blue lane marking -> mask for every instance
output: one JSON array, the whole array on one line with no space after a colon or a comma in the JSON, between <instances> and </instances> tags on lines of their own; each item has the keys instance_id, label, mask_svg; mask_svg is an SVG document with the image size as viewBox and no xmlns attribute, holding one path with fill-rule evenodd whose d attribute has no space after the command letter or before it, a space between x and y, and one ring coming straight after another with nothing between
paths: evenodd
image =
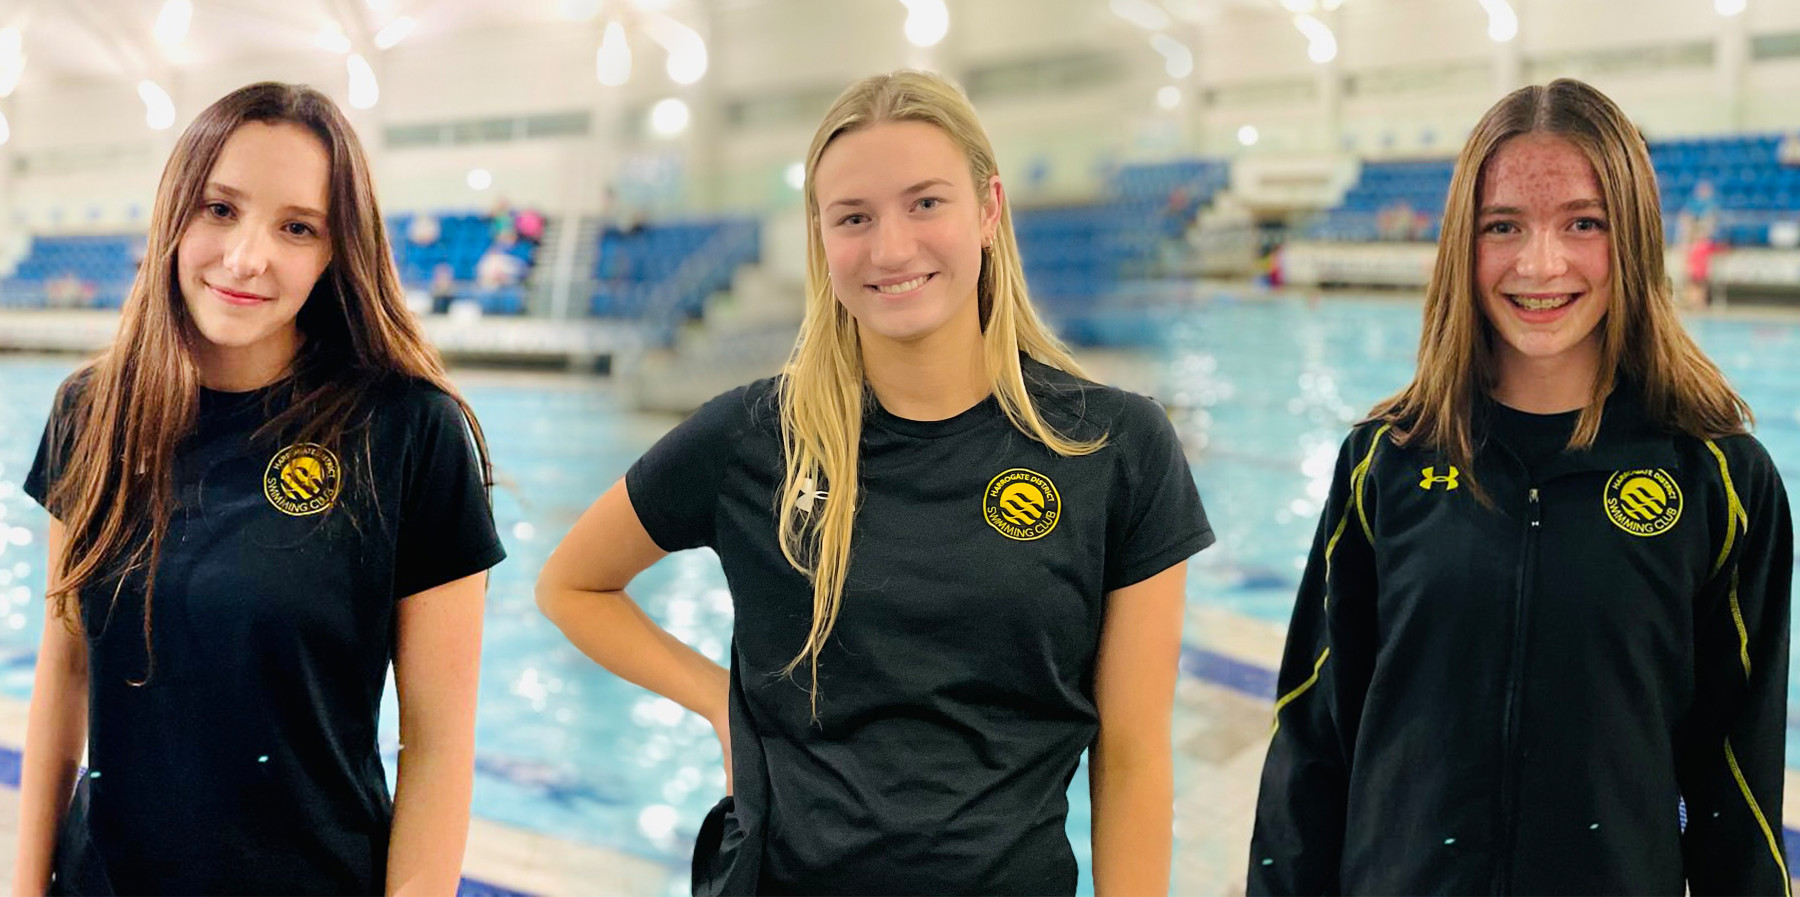
<instances>
[{"instance_id":1,"label":"blue lane marking","mask_svg":"<svg viewBox=\"0 0 1800 897\"><path fill-rule=\"evenodd\" d=\"M1180 669L1182 673L1212 684L1221 686L1257 699L1273 701L1275 696L1277 677L1276 672L1208 650L1184 644L1180 656Z\"/></svg>"}]
</instances>

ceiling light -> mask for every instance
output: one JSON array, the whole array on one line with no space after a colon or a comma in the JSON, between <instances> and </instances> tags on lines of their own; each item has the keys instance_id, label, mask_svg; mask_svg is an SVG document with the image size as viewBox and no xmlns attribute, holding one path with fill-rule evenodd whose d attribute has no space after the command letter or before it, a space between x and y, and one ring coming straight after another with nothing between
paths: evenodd
<instances>
[{"instance_id":1,"label":"ceiling light","mask_svg":"<svg viewBox=\"0 0 1800 897\"><path fill-rule=\"evenodd\" d=\"M694 84L703 77L708 67L708 53L706 43L696 31L671 18L657 14L649 14L642 21L642 30L668 52L666 70L670 78L679 84Z\"/></svg>"},{"instance_id":2,"label":"ceiling light","mask_svg":"<svg viewBox=\"0 0 1800 897\"><path fill-rule=\"evenodd\" d=\"M1331 61L1337 56L1337 43L1334 34L1328 26L1314 16L1302 14L1294 16L1294 24L1308 40L1308 57L1315 63L1323 64Z\"/></svg>"},{"instance_id":3,"label":"ceiling light","mask_svg":"<svg viewBox=\"0 0 1800 897\"><path fill-rule=\"evenodd\" d=\"M904 27L904 33L910 43L921 48L934 46L946 36L949 26L949 14L944 0L900 0L909 11Z\"/></svg>"},{"instance_id":4,"label":"ceiling light","mask_svg":"<svg viewBox=\"0 0 1800 897\"><path fill-rule=\"evenodd\" d=\"M1164 57L1167 74L1172 78L1183 79L1191 75L1194 69L1194 59L1191 50L1182 42L1166 34L1158 33L1150 37L1150 45Z\"/></svg>"},{"instance_id":5,"label":"ceiling light","mask_svg":"<svg viewBox=\"0 0 1800 897\"><path fill-rule=\"evenodd\" d=\"M174 125L175 113L171 97L161 86L150 80L143 80L138 85L138 92L146 108L145 120L148 127L158 131L167 130Z\"/></svg>"},{"instance_id":6,"label":"ceiling light","mask_svg":"<svg viewBox=\"0 0 1800 897\"><path fill-rule=\"evenodd\" d=\"M628 82L631 74L632 56L622 25L617 22L611 22L605 27L602 40L596 56L596 71L598 80L605 86L621 86Z\"/></svg>"},{"instance_id":7,"label":"ceiling light","mask_svg":"<svg viewBox=\"0 0 1800 897\"><path fill-rule=\"evenodd\" d=\"M1163 9L1147 0L1109 0L1109 7L1114 14L1131 23L1147 30L1158 31L1168 28L1171 23L1170 17Z\"/></svg>"},{"instance_id":8,"label":"ceiling light","mask_svg":"<svg viewBox=\"0 0 1800 897\"><path fill-rule=\"evenodd\" d=\"M1503 43L1510 41L1518 34L1519 22L1516 13L1507 0L1478 0L1489 16L1488 35L1494 42Z\"/></svg>"},{"instance_id":9,"label":"ceiling light","mask_svg":"<svg viewBox=\"0 0 1800 897\"><path fill-rule=\"evenodd\" d=\"M389 49L401 42L415 29L417 22L411 16L401 16L388 23L377 32L373 39L376 46L383 50Z\"/></svg>"},{"instance_id":10,"label":"ceiling light","mask_svg":"<svg viewBox=\"0 0 1800 897\"><path fill-rule=\"evenodd\" d=\"M340 28L334 24L327 26L316 35L314 41L315 46L333 53L343 54L351 52L352 46L348 38Z\"/></svg>"},{"instance_id":11,"label":"ceiling light","mask_svg":"<svg viewBox=\"0 0 1800 897\"><path fill-rule=\"evenodd\" d=\"M156 18L153 28L154 37L158 44L172 47L181 43L187 34L193 11L191 0L167 0Z\"/></svg>"},{"instance_id":12,"label":"ceiling light","mask_svg":"<svg viewBox=\"0 0 1800 897\"><path fill-rule=\"evenodd\" d=\"M690 117L689 108L681 99L670 98L657 102L651 111L651 127L654 133L663 137L672 137L686 128Z\"/></svg>"},{"instance_id":13,"label":"ceiling light","mask_svg":"<svg viewBox=\"0 0 1800 897\"><path fill-rule=\"evenodd\" d=\"M346 59L346 65L349 81L349 103L356 109L369 109L376 105L379 99L379 89L377 80L372 68L368 62L361 54L351 53Z\"/></svg>"},{"instance_id":14,"label":"ceiling light","mask_svg":"<svg viewBox=\"0 0 1800 897\"><path fill-rule=\"evenodd\" d=\"M1242 125L1237 132L1237 139L1240 145L1247 147L1255 145L1259 141L1260 137L1258 129L1252 125Z\"/></svg>"}]
</instances>

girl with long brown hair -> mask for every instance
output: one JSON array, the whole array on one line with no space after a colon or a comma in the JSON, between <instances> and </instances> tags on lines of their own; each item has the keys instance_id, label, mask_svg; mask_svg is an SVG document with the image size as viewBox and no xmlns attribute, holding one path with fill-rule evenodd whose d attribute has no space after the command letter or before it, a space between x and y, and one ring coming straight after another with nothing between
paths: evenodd
<instances>
[{"instance_id":1,"label":"girl with long brown hair","mask_svg":"<svg viewBox=\"0 0 1800 897\"><path fill-rule=\"evenodd\" d=\"M620 675L711 720L726 750L731 794L707 818L693 857L695 893L1074 893L1078 871L1065 832L1066 792L1083 749L1091 749L1094 877L1098 894L1164 893L1169 877L1172 803L1170 726L1187 558L1213 540L1173 427L1151 400L1089 382L1030 306L995 155L966 98L937 75L902 71L853 83L829 110L807 154L808 269L805 320L784 374L719 396L659 442L581 518L542 571L538 603L584 653ZM635 575L669 551L703 546L717 550L735 602L734 640L729 671L674 639L623 592Z\"/></svg>"},{"instance_id":2,"label":"girl with long brown hair","mask_svg":"<svg viewBox=\"0 0 1800 897\"><path fill-rule=\"evenodd\" d=\"M1462 149L1450 186L1414 381L1374 410L1346 439L1291 623L1251 847L1250 893L1788 893L1781 835L1792 548L1790 508L1774 463L1749 431L1750 409L1684 330L1671 300L1656 179L1643 137L1612 101L1587 84L1566 79L1514 91L1486 113Z\"/></svg>"},{"instance_id":3,"label":"girl with long brown hair","mask_svg":"<svg viewBox=\"0 0 1800 897\"><path fill-rule=\"evenodd\" d=\"M22 778L14 893L448 893L455 890L466 833L473 760L473 723L485 571L503 557L488 507L489 463L479 427L405 306L360 142L332 101L310 88L264 82L235 91L204 110L179 138L158 187L146 256L110 349L69 378L60 392L25 488L51 513L49 600L32 695ZM390 798L376 741L377 716L390 663L401 703L398 791Z\"/></svg>"}]
</instances>

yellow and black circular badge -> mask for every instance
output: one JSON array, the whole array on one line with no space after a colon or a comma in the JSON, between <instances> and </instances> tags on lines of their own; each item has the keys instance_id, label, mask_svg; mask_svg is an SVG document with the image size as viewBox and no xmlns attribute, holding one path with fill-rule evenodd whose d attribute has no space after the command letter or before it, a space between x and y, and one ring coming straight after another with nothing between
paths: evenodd
<instances>
[{"instance_id":1,"label":"yellow and black circular badge","mask_svg":"<svg viewBox=\"0 0 1800 897\"><path fill-rule=\"evenodd\" d=\"M983 510L986 521L998 532L1011 539L1022 541L1036 540L1049 534L1056 526L1061 514L1060 496L1054 484L1042 474L1023 468L1013 468L1000 473L990 483L983 494Z\"/></svg>"},{"instance_id":2,"label":"yellow and black circular badge","mask_svg":"<svg viewBox=\"0 0 1800 897\"><path fill-rule=\"evenodd\" d=\"M1682 494L1675 480L1664 469L1616 471L1609 479L1603 495L1603 505L1609 519L1620 529L1635 536L1646 537L1660 535L1674 526L1680 517L1683 503Z\"/></svg>"},{"instance_id":3,"label":"yellow and black circular badge","mask_svg":"<svg viewBox=\"0 0 1800 897\"><path fill-rule=\"evenodd\" d=\"M275 508L290 516L306 516L323 512L333 506L340 494L342 481L340 464L334 454L324 447L313 443L298 443L284 448L271 459L264 476L264 494Z\"/></svg>"}]
</instances>

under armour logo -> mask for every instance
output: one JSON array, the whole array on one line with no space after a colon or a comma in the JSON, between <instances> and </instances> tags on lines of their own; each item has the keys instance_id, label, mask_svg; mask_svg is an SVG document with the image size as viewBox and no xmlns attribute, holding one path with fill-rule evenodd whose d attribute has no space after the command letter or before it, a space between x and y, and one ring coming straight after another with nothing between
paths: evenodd
<instances>
[{"instance_id":1,"label":"under armour logo","mask_svg":"<svg viewBox=\"0 0 1800 897\"><path fill-rule=\"evenodd\" d=\"M1421 472L1420 488L1427 491L1431 490L1434 484L1443 484L1446 491L1455 490L1459 485L1459 470L1454 466L1449 466L1447 475L1440 476L1436 475L1437 468L1433 466L1426 466Z\"/></svg>"},{"instance_id":2,"label":"under armour logo","mask_svg":"<svg viewBox=\"0 0 1800 897\"><path fill-rule=\"evenodd\" d=\"M808 513L812 511L816 502L821 502L828 497L828 491L815 491L815 482L809 478L805 478L800 481L798 491L794 499L794 506L797 510Z\"/></svg>"}]
</instances>

